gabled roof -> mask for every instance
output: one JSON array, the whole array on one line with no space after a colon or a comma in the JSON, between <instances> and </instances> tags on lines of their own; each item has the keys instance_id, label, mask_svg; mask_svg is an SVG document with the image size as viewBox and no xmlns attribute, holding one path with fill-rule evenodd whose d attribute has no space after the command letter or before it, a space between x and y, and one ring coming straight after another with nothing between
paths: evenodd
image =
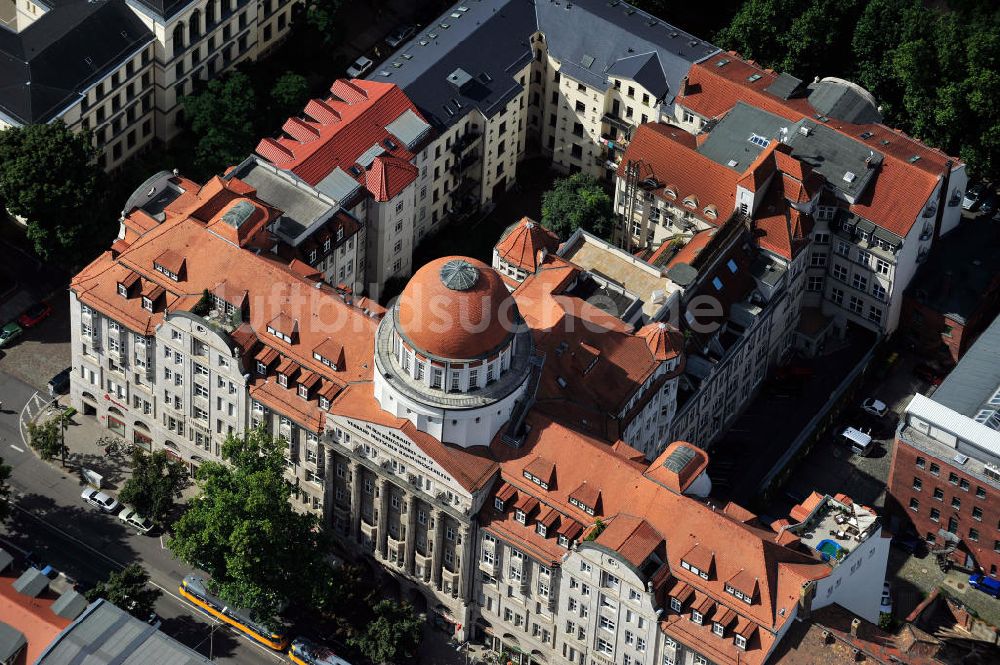
<instances>
[{"instance_id":1,"label":"gabled roof","mask_svg":"<svg viewBox=\"0 0 1000 665\"><path fill-rule=\"evenodd\" d=\"M56 117L71 104L78 102L89 87L134 56L136 51L153 40L153 34L123 0L47 0L48 10L20 32L0 28L0 115L6 115L15 124L45 123Z\"/></svg>"},{"instance_id":2,"label":"gabled roof","mask_svg":"<svg viewBox=\"0 0 1000 665\"><path fill-rule=\"evenodd\" d=\"M407 161L393 155L380 155L374 159L370 167L366 172L366 186L377 202L385 202L394 198L416 179L418 172L417 167Z\"/></svg>"}]
</instances>

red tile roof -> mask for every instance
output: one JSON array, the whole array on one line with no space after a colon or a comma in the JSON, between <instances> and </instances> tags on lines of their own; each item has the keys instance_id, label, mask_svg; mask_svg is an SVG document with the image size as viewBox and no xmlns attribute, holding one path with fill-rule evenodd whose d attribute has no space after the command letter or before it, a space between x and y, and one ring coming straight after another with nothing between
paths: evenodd
<instances>
[{"instance_id":1,"label":"red tile roof","mask_svg":"<svg viewBox=\"0 0 1000 665\"><path fill-rule=\"evenodd\" d=\"M370 167L366 172L366 186L377 202L385 202L394 198L417 178L418 170L416 166L394 155L381 155L376 157Z\"/></svg>"},{"instance_id":2,"label":"red tile roof","mask_svg":"<svg viewBox=\"0 0 1000 665\"><path fill-rule=\"evenodd\" d=\"M23 634L27 643L24 656L15 663L34 663L61 631L72 622L54 613L51 608L56 599L47 597L31 597L20 593L13 588L15 577L0 577L0 620Z\"/></svg>"},{"instance_id":3,"label":"red tile roof","mask_svg":"<svg viewBox=\"0 0 1000 665\"><path fill-rule=\"evenodd\" d=\"M355 79L336 81L331 88L332 96L325 100L311 100L304 109L305 117L285 124L285 134L276 140L266 139L258 144L257 153L280 168L290 170L311 185L315 185L338 167L369 188L378 200L387 200L412 181L413 172L391 163L372 164L372 168L383 172L369 177L360 165L358 175L351 174L350 169L366 151L378 145L393 158L408 164L415 158L397 137L393 137L386 127L408 110L422 118L418 110L401 89L394 84ZM397 147L391 150L384 142L391 138Z\"/></svg>"},{"instance_id":4,"label":"red tile roof","mask_svg":"<svg viewBox=\"0 0 1000 665\"><path fill-rule=\"evenodd\" d=\"M534 273L538 265L538 254L543 249L549 252L555 252L559 246L559 239L557 235L528 217L524 217L518 223L507 229L500 241L496 246L499 257L509 263L530 273Z\"/></svg>"}]
</instances>

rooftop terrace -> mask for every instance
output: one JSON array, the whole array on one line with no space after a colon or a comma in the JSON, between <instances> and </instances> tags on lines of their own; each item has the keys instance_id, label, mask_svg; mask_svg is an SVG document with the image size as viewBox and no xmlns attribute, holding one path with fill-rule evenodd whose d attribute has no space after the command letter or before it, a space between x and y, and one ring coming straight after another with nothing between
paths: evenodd
<instances>
[{"instance_id":1,"label":"rooftop terrace","mask_svg":"<svg viewBox=\"0 0 1000 665\"><path fill-rule=\"evenodd\" d=\"M845 501L840 501L827 495L822 497L814 493L811 497L801 504L794 507L791 514L792 518L801 517L801 523L788 527L789 531L799 537L802 544L809 548L817 551L824 560L835 566L878 528L878 518L875 513L863 506L857 505L845 497ZM807 515L803 515L811 503L816 503Z\"/></svg>"}]
</instances>

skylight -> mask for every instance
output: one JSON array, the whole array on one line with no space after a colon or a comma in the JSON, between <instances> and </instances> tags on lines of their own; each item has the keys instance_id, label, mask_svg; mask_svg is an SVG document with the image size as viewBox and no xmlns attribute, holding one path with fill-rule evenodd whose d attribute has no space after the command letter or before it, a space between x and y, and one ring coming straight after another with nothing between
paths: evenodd
<instances>
[{"instance_id":1,"label":"skylight","mask_svg":"<svg viewBox=\"0 0 1000 665\"><path fill-rule=\"evenodd\" d=\"M712 280L712 284L717 291L721 291L723 288L723 284L719 278L715 276Z\"/></svg>"},{"instance_id":2,"label":"skylight","mask_svg":"<svg viewBox=\"0 0 1000 665\"><path fill-rule=\"evenodd\" d=\"M843 180L848 183L853 183L856 178L856 174L848 170L843 176Z\"/></svg>"},{"instance_id":3,"label":"skylight","mask_svg":"<svg viewBox=\"0 0 1000 665\"><path fill-rule=\"evenodd\" d=\"M731 61L728 59L721 59L716 63L716 67L720 67L719 68L723 67L729 63Z\"/></svg>"},{"instance_id":4,"label":"skylight","mask_svg":"<svg viewBox=\"0 0 1000 665\"><path fill-rule=\"evenodd\" d=\"M735 262L731 259L729 259L726 264L731 273L735 274L736 273L738 268Z\"/></svg>"},{"instance_id":5,"label":"skylight","mask_svg":"<svg viewBox=\"0 0 1000 665\"><path fill-rule=\"evenodd\" d=\"M766 138L761 136L754 133L748 139L748 141L762 148L767 148L771 142Z\"/></svg>"},{"instance_id":6,"label":"skylight","mask_svg":"<svg viewBox=\"0 0 1000 665\"><path fill-rule=\"evenodd\" d=\"M918 155L912 155L908 160L909 163L913 164L920 160L922 158Z\"/></svg>"},{"instance_id":7,"label":"skylight","mask_svg":"<svg viewBox=\"0 0 1000 665\"><path fill-rule=\"evenodd\" d=\"M747 79L747 81L752 83L757 81L761 79L763 77L759 74L755 73L750 75Z\"/></svg>"}]
</instances>

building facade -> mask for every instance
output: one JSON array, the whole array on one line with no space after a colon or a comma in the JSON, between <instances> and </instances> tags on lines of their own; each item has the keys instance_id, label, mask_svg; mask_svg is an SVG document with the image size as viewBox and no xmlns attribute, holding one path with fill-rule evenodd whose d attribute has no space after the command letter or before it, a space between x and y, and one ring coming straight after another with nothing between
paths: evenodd
<instances>
[{"instance_id":1,"label":"building facade","mask_svg":"<svg viewBox=\"0 0 1000 665\"><path fill-rule=\"evenodd\" d=\"M953 564L996 577L1000 568L1000 433L1000 377L995 360L1000 338L1000 320L992 322L930 398L917 393L911 400L898 427L888 488L900 517L910 523L943 565Z\"/></svg>"}]
</instances>

